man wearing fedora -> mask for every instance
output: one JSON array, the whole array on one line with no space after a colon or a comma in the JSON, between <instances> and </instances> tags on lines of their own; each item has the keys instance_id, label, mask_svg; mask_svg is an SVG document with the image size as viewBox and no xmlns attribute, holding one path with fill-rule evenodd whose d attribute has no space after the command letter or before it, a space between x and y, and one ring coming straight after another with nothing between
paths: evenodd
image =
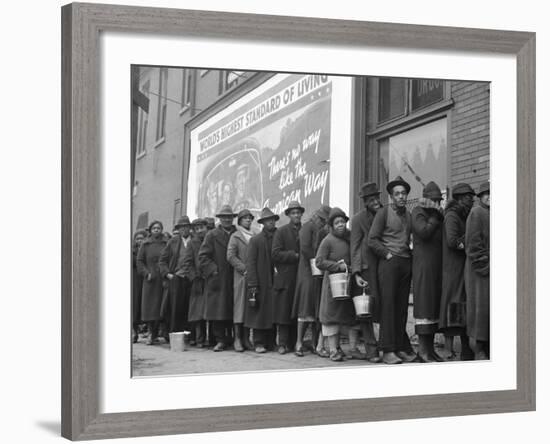
<instances>
[{"instance_id":1,"label":"man wearing fedora","mask_svg":"<svg viewBox=\"0 0 550 444\"><path fill-rule=\"evenodd\" d=\"M406 330L411 279L411 250L410 246L411 232L411 215L407 208L407 199L411 186L398 175L394 180L388 183L387 190L391 198L391 203L378 211L373 221L369 236L368 244L379 258L378 275L380 298L380 344L383 351L383 362L389 364L398 364L402 362L412 362L418 358L413 351Z\"/></svg>"},{"instance_id":2,"label":"man wearing fedora","mask_svg":"<svg viewBox=\"0 0 550 444\"><path fill-rule=\"evenodd\" d=\"M216 341L213 351L218 352L224 350L230 342L230 333L232 329L233 309L233 268L227 260L227 247L231 236L236 230L232 220L237 216L229 205L224 205L216 216L220 221L218 227L208 232L199 250L199 261L200 271L205 279L206 309L206 319L212 322L213 331Z\"/></svg>"},{"instance_id":3,"label":"man wearing fedora","mask_svg":"<svg viewBox=\"0 0 550 444\"><path fill-rule=\"evenodd\" d=\"M297 281L292 310L292 319L297 319L297 338L295 348L295 354L300 357L304 356L303 341L308 324L311 325L313 347L316 348L319 329L317 324L320 300L322 279L317 278L312 274L311 259L315 260L318 246L317 242L320 237L318 233L326 225L330 212L330 207L324 205L312 215L310 220L304 223L299 233L300 256L297 275Z\"/></svg>"},{"instance_id":4,"label":"man wearing fedora","mask_svg":"<svg viewBox=\"0 0 550 444\"><path fill-rule=\"evenodd\" d=\"M465 243L466 251L465 278L467 299L467 333L474 345L475 359L480 360L489 359L490 355L489 342L490 327L489 322L489 309L490 289L489 285L490 261L490 188L488 180L481 184L478 194L479 204L472 209L468 217L466 225Z\"/></svg>"},{"instance_id":5,"label":"man wearing fedora","mask_svg":"<svg viewBox=\"0 0 550 444\"><path fill-rule=\"evenodd\" d=\"M439 319L439 331L445 335L445 359L452 359L455 355L453 348L455 335L460 337L461 349L461 360L473 360L473 352L469 345L469 339L466 333L466 292L464 278L464 270L466 258L465 242L466 221L474 202L475 190L467 183L458 183L452 187L452 199L448 200L444 214L444 225L442 235L442 290Z\"/></svg>"},{"instance_id":6,"label":"man wearing fedora","mask_svg":"<svg viewBox=\"0 0 550 444\"><path fill-rule=\"evenodd\" d=\"M189 303L189 314L188 319L195 337L196 346L200 348L204 347L206 339L205 310L204 280L200 271L198 255L201 246L207 231L205 219L199 218L192 221L192 225L194 233L184 253L184 270L191 284Z\"/></svg>"},{"instance_id":7,"label":"man wearing fedora","mask_svg":"<svg viewBox=\"0 0 550 444\"><path fill-rule=\"evenodd\" d=\"M254 216L248 209L244 209L238 212L237 221L237 230L231 236L227 250L227 259L234 269L234 288L233 311L234 335L234 350L237 352L242 352L246 350L253 350L250 340L250 329L246 327L243 328L245 312L245 303L247 291L246 278L246 263L249 241L256 233L251 226Z\"/></svg>"},{"instance_id":8,"label":"man wearing fedora","mask_svg":"<svg viewBox=\"0 0 550 444\"><path fill-rule=\"evenodd\" d=\"M350 240L351 256L351 271L353 275L352 292L353 296L360 295L364 291L375 298L375 304L373 316L359 321L364 340L367 359L375 363L380 361L377 343L374 332L373 321L378 323L379 296L378 275L378 258L368 244L368 237L375 215L382 206L380 200L380 192L377 184L373 182L367 182L362 185L359 195L363 202L365 208L354 215L351 221L351 236Z\"/></svg>"},{"instance_id":9,"label":"man wearing fedora","mask_svg":"<svg viewBox=\"0 0 550 444\"><path fill-rule=\"evenodd\" d=\"M182 216L175 225L178 235L171 238L161 253L159 260L159 267L162 276L168 286L168 299L164 305L164 315L170 332L177 332L189 329L188 321L189 295L191 283L186 275L184 267L184 253L191 239L191 224L188 216Z\"/></svg>"},{"instance_id":10,"label":"man wearing fedora","mask_svg":"<svg viewBox=\"0 0 550 444\"><path fill-rule=\"evenodd\" d=\"M274 299L273 284L274 270L272 258L272 249L273 237L277 229L275 224L279 219L278 215L273 213L269 208L264 208L257 222L264 226L262 231L249 240L246 262L246 272L248 291L248 299L245 310L245 326L253 330L254 347L257 353L265 353L273 341L274 309Z\"/></svg>"},{"instance_id":11,"label":"man wearing fedora","mask_svg":"<svg viewBox=\"0 0 550 444\"><path fill-rule=\"evenodd\" d=\"M305 210L298 201L291 201L284 214L289 218L289 223L278 229L274 234L272 249L272 257L275 268L274 285L275 297L274 314L279 336L278 353L284 354L291 350L296 338L296 326L291 317L300 254L299 233L301 226L301 219Z\"/></svg>"}]
</instances>

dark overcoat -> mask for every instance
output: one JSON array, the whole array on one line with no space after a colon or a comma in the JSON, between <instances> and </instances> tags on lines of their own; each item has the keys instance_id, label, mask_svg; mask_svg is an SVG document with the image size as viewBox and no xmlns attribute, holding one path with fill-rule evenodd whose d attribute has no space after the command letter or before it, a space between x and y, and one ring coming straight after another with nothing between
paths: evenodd
<instances>
[{"instance_id":1,"label":"dark overcoat","mask_svg":"<svg viewBox=\"0 0 550 444\"><path fill-rule=\"evenodd\" d=\"M141 315L143 321L148 322L161 320L161 306L163 291L163 285L161 273L159 267L159 261L160 255L167 242L162 235L156 238L150 237L144 240L138 252L137 259L137 267L138 271L143 277L143 283ZM146 278L150 275L150 279Z\"/></svg>"},{"instance_id":2,"label":"dark overcoat","mask_svg":"<svg viewBox=\"0 0 550 444\"><path fill-rule=\"evenodd\" d=\"M206 309L206 320L224 320L229 321L233 319L233 269L226 257L227 251L227 246L231 235L236 229L233 225L228 233L220 225L207 233L203 242L199 250L199 260L200 270L205 279Z\"/></svg>"},{"instance_id":3,"label":"dark overcoat","mask_svg":"<svg viewBox=\"0 0 550 444\"><path fill-rule=\"evenodd\" d=\"M466 293L464 279L464 270L466 257L465 248L465 239L466 221L469 210L454 200L450 200L445 210L444 225L442 232L442 291L439 320L439 329L444 332L453 329L464 329L466 325ZM462 333L460 330L455 333Z\"/></svg>"},{"instance_id":4,"label":"dark overcoat","mask_svg":"<svg viewBox=\"0 0 550 444\"><path fill-rule=\"evenodd\" d=\"M354 305L351 298L335 300L332 296L329 275L333 273L340 273L338 261L343 260L349 268L351 266L350 243L350 233L347 229L343 237L338 237L332 232L327 235L320 244L316 257L316 264L318 268L324 271L324 275L322 285L319 319L322 324L334 324L351 325L355 323L356 318Z\"/></svg>"},{"instance_id":5,"label":"dark overcoat","mask_svg":"<svg viewBox=\"0 0 550 444\"><path fill-rule=\"evenodd\" d=\"M293 302L292 315L293 319L310 317L314 319L318 316L319 300L318 288L315 285L315 281L311 269L310 260L315 258L316 250L317 234L319 230L313 221L311 220L304 224L300 230L299 234L300 256L298 268L296 288Z\"/></svg>"},{"instance_id":6,"label":"dark overcoat","mask_svg":"<svg viewBox=\"0 0 550 444\"><path fill-rule=\"evenodd\" d=\"M478 341L489 341L489 304L490 292L489 281L490 259L490 215L488 206L480 204L472 209L467 219L465 240L466 250L465 279L467 298L467 333L469 337Z\"/></svg>"},{"instance_id":7,"label":"dark overcoat","mask_svg":"<svg viewBox=\"0 0 550 444\"><path fill-rule=\"evenodd\" d=\"M272 245L274 232L270 232L264 229L262 232L252 237L248 245L248 251L246 263L247 277L247 284L249 289L255 288L257 292L256 298L257 302L255 307L250 307L247 302L245 312L245 326L250 328L259 329L272 329L274 322L274 300L273 283L274 269L272 259Z\"/></svg>"},{"instance_id":8,"label":"dark overcoat","mask_svg":"<svg viewBox=\"0 0 550 444\"><path fill-rule=\"evenodd\" d=\"M183 242L181 236L177 235L169 239L168 243L161 253L159 260L159 266L162 278L166 278L167 273L175 274L177 270L178 261L180 254L183 254L184 247Z\"/></svg>"},{"instance_id":9,"label":"dark overcoat","mask_svg":"<svg viewBox=\"0 0 550 444\"><path fill-rule=\"evenodd\" d=\"M137 256L139 249L137 246L134 246L132 252L132 320L133 324L141 323L141 306L142 302L143 280L143 275L138 272L137 265Z\"/></svg>"},{"instance_id":10,"label":"dark overcoat","mask_svg":"<svg viewBox=\"0 0 550 444\"><path fill-rule=\"evenodd\" d=\"M368 289L367 294L371 294L375 299L375 304L373 312L373 322L379 322L379 305L378 264L379 258L370 247L368 244L368 236L376 213L373 213L366 209L364 209L352 217L351 224L351 235L350 239L351 257L351 270L353 274L360 274L368 283ZM362 289L358 288L353 281L353 294L357 295L362 293Z\"/></svg>"},{"instance_id":11,"label":"dark overcoat","mask_svg":"<svg viewBox=\"0 0 550 444\"><path fill-rule=\"evenodd\" d=\"M439 317L442 285L442 237L443 215L438 209L424 207L420 205L413 209L412 214L413 251L412 266L412 275L414 302L413 306L414 318L419 319L427 319L437 321Z\"/></svg>"},{"instance_id":12,"label":"dark overcoat","mask_svg":"<svg viewBox=\"0 0 550 444\"><path fill-rule=\"evenodd\" d=\"M273 238L272 251L272 258L275 269L274 282L275 299L274 302L274 322L277 324L292 324L291 318L294 295L295 292L300 250L299 241L299 234L300 226L297 227L290 222L277 230Z\"/></svg>"},{"instance_id":13,"label":"dark overcoat","mask_svg":"<svg viewBox=\"0 0 550 444\"><path fill-rule=\"evenodd\" d=\"M189 322L201 321L205 319L205 310L206 306L205 302L204 285L204 279L201 273L199 263L199 250L203 240L198 236L193 236L186 248L184 254L183 265L185 274L191 282L191 288L189 302L189 311L188 318Z\"/></svg>"}]
</instances>

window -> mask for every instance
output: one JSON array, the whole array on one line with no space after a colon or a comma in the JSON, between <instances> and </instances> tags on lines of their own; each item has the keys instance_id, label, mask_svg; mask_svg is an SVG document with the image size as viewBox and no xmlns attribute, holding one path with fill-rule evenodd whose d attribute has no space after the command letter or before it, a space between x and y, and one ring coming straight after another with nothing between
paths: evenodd
<instances>
[{"instance_id":1,"label":"window","mask_svg":"<svg viewBox=\"0 0 550 444\"><path fill-rule=\"evenodd\" d=\"M189 107L191 103L192 85L192 71L185 68L182 72L182 86L181 105L182 109Z\"/></svg>"},{"instance_id":2,"label":"window","mask_svg":"<svg viewBox=\"0 0 550 444\"><path fill-rule=\"evenodd\" d=\"M159 74L158 100L157 113L157 121L156 140L158 141L165 137L166 131L166 123L167 101L167 86L168 68L161 68Z\"/></svg>"},{"instance_id":3,"label":"window","mask_svg":"<svg viewBox=\"0 0 550 444\"><path fill-rule=\"evenodd\" d=\"M138 118L138 131L137 152L136 154L138 158L146 152L147 129L148 125L148 113L140 108ZM141 92L149 99L150 82L148 80L143 86Z\"/></svg>"},{"instance_id":4,"label":"window","mask_svg":"<svg viewBox=\"0 0 550 444\"><path fill-rule=\"evenodd\" d=\"M143 212L145 213L141 213L138 217L136 226L136 230L144 229L148 227L149 221L149 216L148 212Z\"/></svg>"},{"instance_id":5,"label":"window","mask_svg":"<svg viewBox=\"0 0 550 444\"><path fill-rule=\"evenodd\" d=\"M383 200L389 201L385 188L387 183L399 175L412 186L409 196L409 202L412 207L422 195L422 191L427 182L434 181L441 189L445 199L446 188L448 184L447 137L447 119L443 118L387 138L380 141L379 145L380 153L379 178L378 182L381 190L383 190Z\"/></svg>"},{"instance_id":6,"label":"window","mask_svg":"<svg viewBox=\"0 0 550 444\"><path fill-rule=\"evenodd\" d=\"M220 95L238 84L240 78L244 77L244 71L220 71L219 84L219 93Z\"/></svg>"},{"instance_id":7,"label":"window","mask_svg":"<svg viewBox=\"0 0 550 444\"><path fill-rule=\"evenodd\" d=\"M392 78L379 78L379 94L378 117L378 121L381 122L386 121L401 116L405 114L406 94L406 79Z\"/></svg>"},{"instance_id":8,"label":"window","mask_svg":"<svg viewBox=\"0 0 550 444\"><path fill-rule=\"evenodd\" d=\"M439 101L443 99L444 95L444 80L426 79L413 79L412 82L411 111L413 111Z\"/></svg>"}]
</instances>

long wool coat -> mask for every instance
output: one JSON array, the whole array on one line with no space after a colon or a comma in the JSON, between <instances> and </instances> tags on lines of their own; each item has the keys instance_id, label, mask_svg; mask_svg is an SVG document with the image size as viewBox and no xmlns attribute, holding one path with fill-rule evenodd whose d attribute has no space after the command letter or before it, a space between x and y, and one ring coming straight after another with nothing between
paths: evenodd
<instances>
[{"instance_id":1,"label":"long wool coat","mask_svg":"<svg viewBox=\"0 0 550 444\"><path fill-rule=\"evenodd\" d=\"M333 273L340 273L338 261L343 260L347 264L348 270L351 265L350 244L350 232L346 230L343 237L338 237L332 232L327 235L320 244L316 257L316 264L318 268L324 271L322 287L319 317L322 324L333 324L350 325L354 324L356 319L354 306L351 298L338 300L333 299L330 287L329 275Z\"/></svg>"},{"instance_id":2,"label":"long wool coat","mask_svg":"<svg viewBox=\"0 0 550 444\"><path fill-rule=\"evenodd\" d=\"M481 204L473 208L467 220L465 241L467 255L465 269L465 278L467 298L467 333L469 337L479 341L489 341L489 299L490 295L489 280L490 256L490 215L488 206Z\"/></svg>"},{"instance_id":3,"label":"long wool coat","mask_svg":"<svg viewBox=\"0 0 550 444\"><path fill-rule=\"evenodd\" d=\"M203 242L199 250L199 260L200 270L205 278L206 308L206 320L224 320L228 321L233 319L233 269L226 257L227 251L227 247L231 234L237 229L232 225L230 232L226 232L220 225L207 233Z\"/></svg>"},{"instance_id":4,"label":"long wool coat","mask_svg":"<svg viewBox=\"0 0 550 444\"><path fill-rule=\"evenodd\" d=\"M443 216L438 209L424 207L420 205L413 209L412 214L413 253L412 266L412 274L414 301L414 317L418 319L439 320L442 279L442 234Z\"/></svg>"},{"instance_id":5,"label":"long wool coat","mask_svg":"<svg viewBox=\"0 0 550 444\"><path fill-rule=\"evenodd\" d=\"M365 209L354 215L351 221L351 235L350 239L351 255L351 270L353 274L360 274L368 283L368 291L375 299L375 306L373 312L373 322L379 322L379 305L378 265L379 259L368 244L368 236L375 214ZM353 283L353 294L357 295L362 293L362 289Z\"/></svg>"},{"instance_id":6,"label":"long wool coat","mask_svg":"<svg viewBox=\"0 0 550 444\"><path fill-rule=\"evenodd\" d=\"M317 234L319 230L311 219L303 225L299 233L300 257L299 261L296 287L292 310L292 319L309 317L314 319L317 318L320 299L319 285L315 286L318 280L314 279L311 269L310 260L315 258L317 247Z\"/></svg>"},{"instance_id":7,"label":"long wool coat","mask_svg":"<svg viewBox=\"0 0 550 444\"><path fill-rule=\"evenodd\" d=\"M439 327L442 332L451 332L457 329L456 333L463 333L462 329L466 328L466 293L464 279L464 270L466 257L465 248L465 239L466 221L468 214L468 209L462 206L456 200L450 200L445 210L444 227L442 234L442 291L439 320Z\"/></svg>"},{"instance_id":8,"label":"long wool coat","mask_svg":"<svg viewBox=\"0 0 550 444\"><path fill-rule=\"evenodd\" d=\"M300 250L299 241L299 231L300 227L296 228L291 222L278 229L275 233L272 246L272 258L275 269L274 282L275 299L274 304L274 320L276 324L291 324L291 318L293 302L295 292Z\"/></svg>"},{"instance_id":9,"label":"long wool coat","mask_svg":"<svg viewBox=\"0 0 550 444\"><path fill-rule=\"evenodd\" d=\"M205 319L205 314L206 307L204 289L204 279L200 271L199 258L199 252L203 239L198 236L193 236L184 252L183 266L185 271L185 274L191 282L191 288L189 302L189 311L188 318L189 322L201 321Z\"/></svg>"},{"instance_id":10,"label":"long wool coat","mask_svg":"<svg viewBox=\"0 0 550 444\"><path fill-rule=\"evenodd\" d=\"M149 237L143 242L137 256L137 267L138 271L143 277L142 305L141 310L141 317L144 322L156 321L161 320L161 307L163 292L163 282L159 266L159 259L161 252L166 245L166 240L162 235L156 238ZM147 279L149 273L151 278Z\"/></svg>"},{"instance_id":11,"label":"long wool coat","mask_svg":"<svg viewBox=\"0 0 550 444\"><path fill-rule=\"evenodd\" d=\"M245 271L246 273L246 264L248 245L248 240L241 230L237 229L231 236L228 245L226 258L234 270L233 284L234 298L233 323L244 323L245 305L246 293L247 289Z\"/></svg>"},{"instance_id":12,"label":"long wool coat","mask_svg":"<svg viewBox=\"0 0 550 444\"><path fill-rule=\"evenodd\" d=\"M250 328L259 329L272 329L274 322L274 296L273 283L274 269L272 259L272 245L274 232L268 232L265 228L262 232L252 237L249 243L246 263L247 277L247 284L249 289L253 288L257 290L256 301L256 307L251 307L246 303L245 316L245 326Z\"/></svg>"},{"instance_id":13,"label":"long wool coat","mask_svg":"<svg viewBox=\"0 0 550 444\"><path fill-rule=\"evenodd\" d=\"M139 249L137 246L134 246L132 253L133 262L132 263L132 320L134 325L141 322L141 306L142 302L143 280L143 275L138 272L137 265L137 256Z\"/></svg>"}]
</instances>

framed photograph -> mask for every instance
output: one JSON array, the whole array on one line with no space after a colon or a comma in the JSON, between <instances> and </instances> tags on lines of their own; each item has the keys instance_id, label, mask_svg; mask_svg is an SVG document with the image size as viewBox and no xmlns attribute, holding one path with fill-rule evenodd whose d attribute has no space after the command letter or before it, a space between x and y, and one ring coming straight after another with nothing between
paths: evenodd
<instances>
[{"instance_id":1,"label":"framed photograph","mask_svg":"<svg viewBox=\"0 0 550 444\"><path fill-rule=\"evenodd\" d=\"M76 3L62 7L63 145L62 435L75 440L250 429L535 410L535 37L534 33Z\"/></svg>"}]
</instances>

